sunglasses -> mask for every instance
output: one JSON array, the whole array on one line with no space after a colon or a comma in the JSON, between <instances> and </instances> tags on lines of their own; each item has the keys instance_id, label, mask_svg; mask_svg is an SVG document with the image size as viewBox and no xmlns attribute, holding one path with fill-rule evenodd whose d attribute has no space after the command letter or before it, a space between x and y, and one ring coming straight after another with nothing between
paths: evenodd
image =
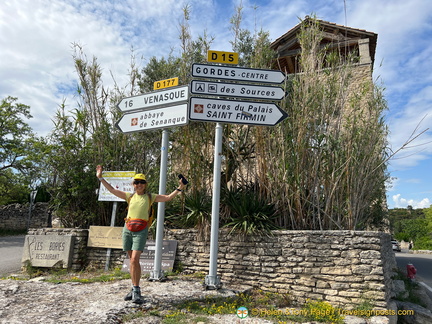
<instances>
[{"instance_id":1,"label":"sunglasses","mask_svg":"<svg viewBox=\"0 0 432 324\"><path fill-rule=\"evenodd\" d=\"M144 180L134 180L133 184L137 185L138 184L146 184L146 181Z\"/></svg>"}]
</instances>

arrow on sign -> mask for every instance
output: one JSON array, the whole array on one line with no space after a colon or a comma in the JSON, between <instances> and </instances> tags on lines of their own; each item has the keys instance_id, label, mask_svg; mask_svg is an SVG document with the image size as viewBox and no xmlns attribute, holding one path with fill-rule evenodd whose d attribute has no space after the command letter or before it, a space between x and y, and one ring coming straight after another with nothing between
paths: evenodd
<instances>
[{"instance_id":1,"label":"arrow on sign","mask_svg":"<svg viewBox=\"0 0 432 324\"><path fill-rule=\"evenodd\" d=\"M196 94L201 94L217 96L240 97L256 99L260 99L281 100L286 96L286 92L281 87L277 87L245 84L216 82L193 80L190 85L190 89L191 93Z\"/></svg>"},{"instance_id":2,"label":"arrow on sign","mask_svg":"<svg viewBox=\"0 0 432 324\"><path fill-rule=\"evenodd\" d=\"M123 115L116 124L117 128L124 133L136 132L154 129L186 125L188 123L187 112L187 103L179 105L131 113Z\"/></svg>"},{"instance_id":3,"label":"arrow on sign","mask_svg":"<svg viewBox=\"0 0 432 324\"><path fill-rule=\"evenodd\" d=\"M276 104L272 103L228 100L214 99L195 97L191 97L189 107L189 119L193 120L209 122L216 122L240 124L267 126L274 126L288 117L287 113L279 108Z\"/></svg>"},{"instance_id":4,"label":"arrow on sign","mask_svg":"<svg viewBox=\"0 0 432 324\"><path fill-rule=\"evenodd\" d=\"M175 103L187 102L189 94L188 86L182 86L180 87L174 87L160 91L156 91L136 96L128 97L121 100L117 106L120 111L125 112L132 111L140 109L143 110L153 108L159 106L164 106L171 105Z\"/></svg>"},{"instance_id":5,"label":"arrow on sign","mask_svg":"<svg viewBox=\"0 0 432 324\"><path fill-rule=\"evenodd\" d=\"M268 83L274 83L281 84L285 79L285 74L278 70L253 69L247 68L233 67L219 66L215 65L197 64L192 64L192 76L197 77L215 79L221 79L243 81L251 82Z\"/></svg>"}]
</instances>

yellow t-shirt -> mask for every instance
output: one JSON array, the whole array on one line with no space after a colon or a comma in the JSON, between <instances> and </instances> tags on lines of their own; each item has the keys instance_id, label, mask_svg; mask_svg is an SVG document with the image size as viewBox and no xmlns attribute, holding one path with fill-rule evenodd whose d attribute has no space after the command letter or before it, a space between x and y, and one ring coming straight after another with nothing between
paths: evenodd
<instances>
[{"instance_id":1,"label":"yellow t-shirt","mask_svg":"<svg viewBox=\"0 0 432 324\"><path fill-rule=\"evenodd\" d=\"M149 197L147 193L143 195L134 194L130 193L126 193L126 200L128 203L128 209L127 218L137 218L147 220L149 219L149 208L150 206L149 201ZM151 204L155 201L157 194L151 194ZM130 199L131 194L132 198Z\"/></svg>"}]
</instances>

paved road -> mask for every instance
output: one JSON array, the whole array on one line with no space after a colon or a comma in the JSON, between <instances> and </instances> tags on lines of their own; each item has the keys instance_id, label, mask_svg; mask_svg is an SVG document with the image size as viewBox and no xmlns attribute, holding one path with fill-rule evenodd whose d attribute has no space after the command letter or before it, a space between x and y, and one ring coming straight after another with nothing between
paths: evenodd
<instances>
[{"instance_id":1,"label":"paved road","mask_svg":"<svg viewBox=\"0 0 432 324\"><path fill-rule=\"evenodd\" d=\"M406 265L411 262L415 267L417 271L416 279L426 288L428 294L432 299L432 254L416 254L406 253L405 254L403 250L401 253L395 253L396 257L396 261L399 268L406 273Z\"/></svg>"},{"instance_id":2,"label":"paved road","mask_svg":"<svg viewBox=\"0 0 432 324\"><path fill-rule=\"evenodd\" d=\"M25 239L25 235L20 235L18 236L8 236L0 237L0 277L7 276L13 273L21 272L21 260L24 243Z\"/></svg>"}]
</instances>

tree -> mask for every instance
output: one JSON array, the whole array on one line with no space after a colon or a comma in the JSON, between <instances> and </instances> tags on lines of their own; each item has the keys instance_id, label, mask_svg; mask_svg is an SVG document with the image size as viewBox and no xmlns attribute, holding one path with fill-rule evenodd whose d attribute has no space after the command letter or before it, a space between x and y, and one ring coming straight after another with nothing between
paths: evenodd
<instances>
[{"instance_id":1,"label":"tree","mask_svg":"<svg viewBox=\"0 0 432 324\"><path fill-rule=\"evenodd\" d=\"M51 173L49 189L52 195L51 205L55 214L59 217L64 225L68 227L87 227L91 225L108 225L111 216L112 204L98 203L96 193L99 183L95 176L95 166L103 163L105 170L121 170L141 172L145 172L150 179L158 173L157 157L159 153L160 137L151 132L146 132L134 134L124 134L114 127L114 121L119 119L121 114L115 106L125 94L134 95L135 84L138 80L137 69L132 56L130 76L130 92L127 86L121 87L116 86L114 90L110 92L104 88L102 80L102 70L96 58L88 59L82 47L78 44L74 44L73 60L79 80L77 90L79 98L75 109L67 110L65 103L60 105L54 118L54 128L49 138L50 142L49 164ZM116 223L122 223L120 212Z\"/></svg>"},{"instance_id":2,"label":"tree","mask_svg":"<svg viewBox=\"0 0 432 324\"><path fill-rule=\"evenodd\" d=\"M28 201L28 193L43 183L43 173L46 168L43 162L43 153L46 150L45 139L36 137L26 120L32 118L29 106L19 103L17 98L9 97L1 100L0 111L0 191L1 195L0 204L4 204Z\"/></svg>"},{"instance_id":3,"label":"tree","mask_svg":"<svg viewBox=\"0 0 432 324\"><path fill-rule=\"evenodd\" d=\"M302 23L298 37L301 48L300 66L301 72L288 77L286 89L289 94L282 106L290 117L282 123L271 129L263 129L266 150L259 154L263 167L258 173L273 200L277 202L281 215L278 225L292 229L364 229L372 223L379 223L384 214L385 198L386 163L388 155L386 138L387 129L383 119L383 113L387 108L381 89L373 84L371 78L358 85L357 91L350 93L350 86L353 82L354 72L354 65L357 60L355 55L341 56L336 53L329 53L327 49L319 46L323 35L319 24L314 18Z\"/></svg>"},{"instance_id":4,"label":"tree","mask_svg":"<svg viewBox=\"0 0 432 324\"><path fill-rule=\"evenodd\" d=\"M32 118L30 111L30 107L26 105L17 102L17 98L9 97L1 100L0 121L0 172L1 172L7 169L15 169L19 171L22 171L28 167L22 158L26 156L30 140L34 135L30 127L25 120Z\"/></svg>"}]
</instances>

